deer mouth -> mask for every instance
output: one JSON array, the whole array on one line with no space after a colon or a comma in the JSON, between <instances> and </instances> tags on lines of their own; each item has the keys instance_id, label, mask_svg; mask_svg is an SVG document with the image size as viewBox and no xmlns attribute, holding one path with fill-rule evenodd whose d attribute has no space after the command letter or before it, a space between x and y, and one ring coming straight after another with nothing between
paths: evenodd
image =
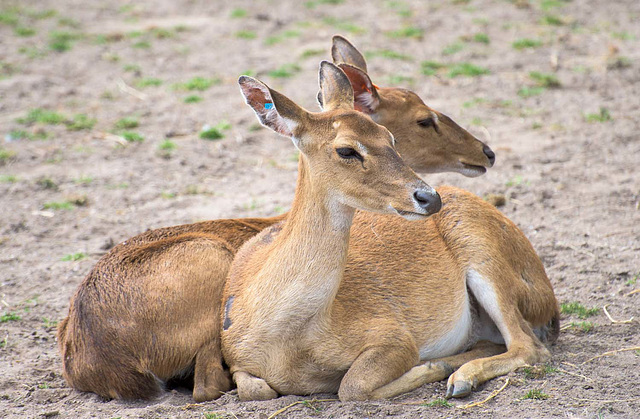
<instances>
[{"instance_id":1,"label":"deer mouth","mask_svg":"<svg viewBox=\"0 0 640 419\"><path fill-rule=\"evenodd\" d=\"M463 162L459 162L461 166L461 168L459 171L461 174L467 177L477 177L482 175L487 172L487 168L483 166L475 165L468 164Z\"/></svg>"},{"instance_id":2,"label":"deer mouth","mask_svg":"<svg viewBox=\"0 0 640 419\"><path fill-rule=\"evenodd\" d=\"M408 220L416 220L428 218L431 214L425 213L420 213L411 211L407 211L394 208L393 208L396 212L399 215Z\"/></svg>"}]
</instances>

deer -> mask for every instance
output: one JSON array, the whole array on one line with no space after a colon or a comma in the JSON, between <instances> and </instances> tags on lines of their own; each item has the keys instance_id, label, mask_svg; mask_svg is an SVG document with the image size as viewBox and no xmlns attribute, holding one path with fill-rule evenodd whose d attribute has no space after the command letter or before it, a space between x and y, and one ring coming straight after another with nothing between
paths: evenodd
<instances>
[{"instance_id":1,"label":"deer","mask_svg":"<svg viewBox=\"0 0 640 419\"><path fill-rule=\"evenodd\" d=\"M265 400L289 394L337 393L341 402L387 398L410 391L427 382L448 378L446 397L462 397L487 380L525 365L546 361L551 356L543 341L556 339L559 330L557 303L542 263L523 233L495 208L470 193L447 187L436 192L420 179L395 152L393 135L354 109L354 90L348 76L333 63L320 63L320 94L323 112L312 114L258 80L243 76L238 80L246 101L263 125L291 139L300 152L297 186L288 219L259 232L239 249L230 268L223 295L221 326L222 351L241 400Z\"/></svg>"},{"instance_id":2,"label":"deer","mask_svg":"<svg viewBox=\"0 0 640 419\"><path fill-rule=\"evenodd\" d=\"M193 378L193 399L198 402L215 399L231 388L232 383L223 363L220 345L220 302L225 281L232 259L241 245L264 229L286 219L287 213L276 217L214 220L150 230L128 239L114 247L97 262L78 287L70 301L69 313L59 324L57 338L63 365L63 375L68 384L77 390L94 392L105 398L126 399L150 399L160 395L168 381L182 377ZM495 155L491 149L449 118L424 104L416 94L405 89L385 88L375 92L380 105L367 112L381 124L390 126L399 151L414 170L420 172L452 171L471 177L480 176L495 163ZM354 79L352 84L373 86L366 72L354 67L349 73ZM364 57L345 40L340 44L344 55L364 62ZM358 102L355 108L364 109Z\"/></svg>"}]
</instances>

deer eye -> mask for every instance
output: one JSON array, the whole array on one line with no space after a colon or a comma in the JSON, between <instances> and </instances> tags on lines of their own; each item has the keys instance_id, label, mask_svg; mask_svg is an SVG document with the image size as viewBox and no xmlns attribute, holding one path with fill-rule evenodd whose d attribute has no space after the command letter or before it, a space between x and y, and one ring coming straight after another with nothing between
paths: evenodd
<instances>
[{"instance_id":1,"label":"deer eye","mask_svg":"<svg viewBox=\"0 0 640 419\"><path fill-rule=\"evenodd\" d=\"M435 127L435 123L433 119L434 118L424 118L426 119L418 120L417 123L421 126L427 128L431 127Z\"/></svg>"},{"instance_id":2,"label":"deer eye","mask_svg":"<svg viewBox=\"0 0 640 419\"><path fill-rule=\"evenodd\" d=\"M349 160L352 159L356 159L360 161L362 163L364 159L360 153L359 153L354 149L350 147L342 147L340 148L336 148L336 152L341 158Z\"/></svg>"}]
</instances>

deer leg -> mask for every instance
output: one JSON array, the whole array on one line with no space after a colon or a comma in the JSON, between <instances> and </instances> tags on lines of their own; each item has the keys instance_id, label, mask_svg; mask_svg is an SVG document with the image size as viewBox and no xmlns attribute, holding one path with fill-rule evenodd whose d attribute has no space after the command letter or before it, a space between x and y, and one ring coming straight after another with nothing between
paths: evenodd
<instances>
[{"instance_id":1,"label":"deer leg","mask_svg":"<svg viewBox=\"0 0 640 419\"><path fill-rule=\"evenodd\" d=\"M269 386L266 381L243 371L238 371L233 374L233 378L236 383L240 400L244 401L269 400L278 397L278 393Z\"/></svg>"},{"instance_id":2,"label":"deer leg","mask_svg":"<svg viewBox=\"0 0 640 419\"><path fill-rule=\"evenodd\" d=\"M497 354L505 351L504 345L497 344L486 341L480 341L470 350L463 353L447 357L435 359L414 367L408 371L399 378L373 391L371 399L381 399L393 397L413 390L425 384L440 381L445 379L452 374L455 369L472 360Z\"/></svg>"},{"instance_id":3,"label":"deer leg","mask_svg":"<svg viewBox=\"0 0 640 419\"><path fill-rule=\"evenodd\" d=\"M231 390L231 383L228 371L225 371L222 365L222 356L220 348L220 341L217 339L204 345L197 351L195 363L194 382L193 397L196 402L200 402L217 399L226 391Z\"/></svg>"},{"instance_id":4,"label":"deer leg","mask_svg":"<svg viewBox=\"0 0 640 419\"><path fill-rule=\"evenodd\" d=\"M416 365L419 359L418 349L410 336L405 336L403 340L399 337L395 344L389 343L368 347L357 357L343 378L339 387L338 396L341 401L367 400L372 398L375 390L397 379Z\"/></svg>"},{"instance_id":5,"label":"deer leg","mask_svg":"<svg viewBox=\"0 0 640 419\"><path fill-rule=\"evenodd\" d=\"M530 325L523 317L516 304L500 294L492 284L474 271L468 278L468 285L478 302L487 313L498 328L506 343L507 351L501 354L485 358L476 359L468 362L463 365L449 377L446 397L463 397L469 394L472 389L492 378L506 374L520 367L546 361L551 357L550 353L533 332Z\"/></svg>"}]
</instances>

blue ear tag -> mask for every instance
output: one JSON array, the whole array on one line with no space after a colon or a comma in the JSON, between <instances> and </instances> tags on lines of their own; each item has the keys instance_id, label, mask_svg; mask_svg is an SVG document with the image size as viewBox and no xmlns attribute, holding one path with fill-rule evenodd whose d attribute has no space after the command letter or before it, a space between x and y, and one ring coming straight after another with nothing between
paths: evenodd
<instances>
[{"instance_id":1,"label":"blue ear tag","mask_svg":"<svg viewBox=\"0 0 640 419\"><path fill-rule=\"evenodd\" d=\"M273 103L265 103L264 107L268 110L273 108Z\"/></svg>"}]
</instances>

